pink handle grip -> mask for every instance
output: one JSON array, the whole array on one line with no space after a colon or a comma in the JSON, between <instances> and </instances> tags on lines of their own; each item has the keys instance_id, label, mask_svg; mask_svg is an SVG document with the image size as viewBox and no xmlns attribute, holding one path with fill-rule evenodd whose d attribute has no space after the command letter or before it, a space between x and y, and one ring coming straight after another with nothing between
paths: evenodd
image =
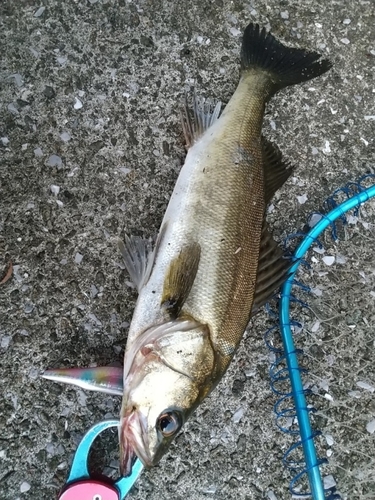
<instances>
[{"instance_id":1,"label":"pink handle grip","mask_svg":"<svg viewBox=\"0 0 375 500\"><path fill-rule=\"evenodd\" d=\"M89 479L77 482L71 485L63 492L58 500L119 500L118 491L113 487L109 485L101 483L97 481Z\"/></svg>"}]
</instances>

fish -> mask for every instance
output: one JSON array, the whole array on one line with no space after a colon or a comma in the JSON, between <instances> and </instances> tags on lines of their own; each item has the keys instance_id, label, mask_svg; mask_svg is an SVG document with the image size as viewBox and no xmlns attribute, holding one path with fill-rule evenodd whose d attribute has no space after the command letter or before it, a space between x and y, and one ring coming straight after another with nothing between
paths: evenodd
<instances>
[{"instance_id":1,"label":"fish","mask_svg":"<svg viewBox=\"0 0 375 500\"><path fill-rule=\"evenodd\" d=\"M241 51L241 76L236 90L222 112L220 103L213 107L195 97L191 108L186 100L182 114L182 126L188 148L186 159L178 177L154 245L149 240L136 236L127 236L119 245L127 270L138 291L138 297L130 326L125 350L122 380L117 392L111 384L112 393L122 392L122 401L119 430L121 474L130 475L137 456L147 468L156 465L167 452L174 439L193 412L219 383L231 362L251 318L267 301L287 278L291 265L274 239L266 221L266 208L275 193L293 173L293 166L283 160L280 150L261 135L266 104L273 95L285 87L304 82L321 75L331 68L331 62L317 53L286 46L257 24L249 23L244 32ZM93 380L91 389L107 390L102 371L99 384ZM82 371L88 388L87 373ZM113 372L108 380L113 380Z\"/></svg>"},{"instance_id":2,"label":"fish","mask_svg":"<svg viewBox=\"0 0 375 500\"><path fill-rule=\"evenodd\" d=\"M215 387L224 375L237 349L252 315L275 291L287 277L291 264L273 238L265 220L266 208L274 194L291 175L293 168L283 161L280 151L262 136L262 125L266 102L282 88L319 76L330 68L331 64L316 53L285 46L258 25L249 24L244 33L241 52L241 77L237 88L221 115L219 103L212 112L195 101L192 114L186 108L183 120L183 129L189 149L166 210L154 248L150 250L146 241L128 236L121 248L125 263L139 293L128 336L124 360L123 395L119 435L121 471L125 475L129 475L136 455L148 468L158 463L190 415Z\"/></svg>"}]
</instances>

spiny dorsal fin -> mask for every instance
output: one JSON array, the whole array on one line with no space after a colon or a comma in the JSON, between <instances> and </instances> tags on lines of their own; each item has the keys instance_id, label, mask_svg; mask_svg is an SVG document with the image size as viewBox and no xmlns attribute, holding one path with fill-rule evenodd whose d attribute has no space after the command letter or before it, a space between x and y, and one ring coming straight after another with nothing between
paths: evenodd
<instances>
[{"instance_id":1,"label":"spiny dorsal fin","mask_svg":"<svg viewBox=\"0 0 375 500\"><path fill-rule=\"evenodd\" d=\"M200 260L201 247L198 243L193 242L183 248L175 259L171 262L166 274L164 284L161 305L168 313L172 317L177 317L181 309L189 294L195 279Z\"/></svg>"},{"instance_id":2,"label":"spiny dorsal fin","mask_svg":"<svg viewBox=\"0 0 375 500\"><path fill-rule=\"evenodd\" d=\"M152 268L154 258L154 254L150 240L135 236L130 236L125 235L125 242L118 240L118 246L121 252L126 267L131 279L136 286L138 291L139 292L148 279Z\"/></svg>"},{"instance_id":3,"label":"spiny dorsal fin","mask_svg":"<svg viewBox=\"0 0 375 500\"><path fill-rule=\"evenodd\" d=\"M283 162L282 155L277 146L270 142L262 136L262 152L264 168L265 182L265 202L268 204L276 192L286 181L292 173L295 168L287 162Z\"/></svg>"},{"instance_id":4,"label":"spiny dorsal fin","mask_svg":"<svg viewBox=\"0 0 375 500\"><path fill-rule=\"evenodd\" d=\"M212 107L203 97L200 101L194 94L193 101L193 107L190 111L188 104L187 96L185 94L185 100L183 109L181 113L182 125L187 148L191 147L196 140L203 135L206 130L218 119L221 108L221 102L219 101L211 112Z\"/></svg>"},{"instance_id":5,"label":"spiny dorsal fin","mask_svg":"<svg viewBox=\"0 0 375 500\"><path fill-rule=\"evenodd\" d=\"M262 305L264 305L285 280L287 278L289 270L293 264L290 260L284 257L282 250L272 236L268 229L266 221L264 221L262 232L258 270L254 300L252 311L252 315L256 313Z\"/></svg>"}]
</instances>

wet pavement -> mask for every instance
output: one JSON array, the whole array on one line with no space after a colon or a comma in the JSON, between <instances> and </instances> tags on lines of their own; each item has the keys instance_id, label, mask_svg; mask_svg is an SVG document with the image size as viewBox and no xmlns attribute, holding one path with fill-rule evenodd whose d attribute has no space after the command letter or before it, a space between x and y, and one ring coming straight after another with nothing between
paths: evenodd
<instances>
[{"instance_id":1,"label":"wet pavement","mask_svg":"<svg viewBox=\"0 0 375 500\"><path fill-rule=\"evenodd\" d=\"M38 5L26 0L2 0L0 7L1 56L0 71L0 245L3 276L10 260L14 266L12 278L0 286L0 372L2 395L0 402L0 500L55 499L67 475L75 447L85 431L96 421L119 416L119 398L58 385L39 378L46 367L104 365L121 360L136 295L116 247L116 238L126 233L155 236L185 155L178 110L186 90L227 103L238 82L241 32L250 20L263 25L288 44L318 51L333 61L334 69L319 79L282 91L268 104L263 132L280 147L285 157L298 166L294 176L275 197L269 211L269 221L277 240L304 228L309 213L320 208L331 192L375 168L374 4L370 1L214 1L184 2L165 1L47 0ZM369 201L357 217L352 214L337 243L325 237L325 253L313 249L307 258L312 267L301 272L300 278L317 292L303 298L312 308L295 312L305 325L296 342L307 354L304 364L311 370L304 381L314 393L311 402L318 410L313 424L324 433L318 448L331 464L322 471L347 499L375 498L374 427L375 412L374 329L375 272L373 264L375 204ZM265 312L255 317L225 378L188 423L158 467L143 473L128 499L289 499L291 472L282 465L282 457L294 440L276 427L273 408L277 398L270 389L270 355L262 336L273 321ZM105 474L117 475L118 455L116 434L110 430L93 453L92 468L106 463Z\"/></svg>"}]
</instances>

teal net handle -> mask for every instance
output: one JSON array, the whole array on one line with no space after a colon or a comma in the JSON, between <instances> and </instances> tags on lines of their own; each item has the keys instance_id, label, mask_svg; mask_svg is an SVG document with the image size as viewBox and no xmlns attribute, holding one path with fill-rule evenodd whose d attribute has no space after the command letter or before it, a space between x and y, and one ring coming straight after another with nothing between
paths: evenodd
<instances>
[{"instance_id":1,"label":"teal net handle","mask_svg":"<svg viewBox=\"0 0 375 500\"><path fill-rule=\"evenodd\" d=\"M375 196L375 185L374 185L351 197L326 215L322 215L322 219L309 231L295 252L294 256L296 261L291 270L291 274L281 289L280 310L280 328L291 385L293 398L299 427L306 468L313 500L322 500L326 499L314 441L314 436L309 417L309 413L303 387L296 350L290 325L290 307L291 291L295 275L301 263L301 259L320 234L337 219L347 212Z\"/></svg>"}]
</instances>

